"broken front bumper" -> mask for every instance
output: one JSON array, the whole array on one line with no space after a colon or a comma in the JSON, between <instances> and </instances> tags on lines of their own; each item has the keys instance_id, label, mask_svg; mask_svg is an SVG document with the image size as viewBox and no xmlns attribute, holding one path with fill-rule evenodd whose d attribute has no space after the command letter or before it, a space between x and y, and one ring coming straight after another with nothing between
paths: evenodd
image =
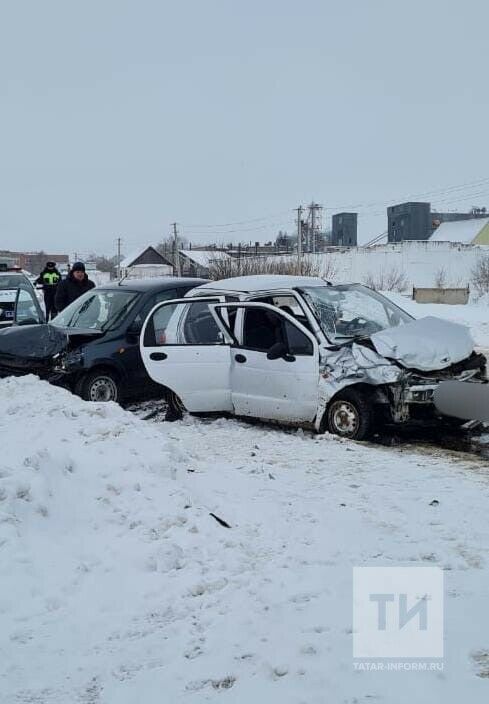
<instances>
[{"instance_id":1,"label":"broken front bumper","mask_svg":"<svg viewBox=\"0 0 489 704\"><path fill-rule=\"evenodd\" d=\"M391 387L391 412L392 420L397 423L423 419L439 419L444 416L437 408L434 402L435 391L444 379L423 381L419 380L415 383L407 383L398 387ZM458 375L458 379L479 385L488 383L483 370L467 370Z\"/></svg>"},{"instance_id":2,"label":"broken front bumper","mask_svg":"<svg viewBox=\"0 0 489 704\"><path fill-rule=\"evenodd\" d=\"M433 404L434 392L438 385L439 384L430 384L428 385L416 385L407 387L404 391L403 398L403 402L407 404Z\"/></svg>"}]
</instances>

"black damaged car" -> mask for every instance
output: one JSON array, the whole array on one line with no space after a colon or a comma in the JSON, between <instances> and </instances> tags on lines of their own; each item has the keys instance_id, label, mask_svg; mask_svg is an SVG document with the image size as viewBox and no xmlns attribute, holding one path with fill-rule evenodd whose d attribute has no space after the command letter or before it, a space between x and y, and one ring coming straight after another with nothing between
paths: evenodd
<instances>
[{"instance_id":1,"label":"black damaged car","mask_svg":"<svg viewBox=\"0 0 489 704\"><path fill-rule=\"evenodd\" d=\"M139 338L144 320L153 306L160 302L184 296L190 289L207 282L203 279L163 277L150 279L129 279L90 290L66 308L48 324L28 325L15 325L0 332L0 377L33 373L52 383L66 387L86 400L122 402L129 399L141 399L156 393L161 395L161 389L148 376L140 355Z\"/></svg>"}]
</instances>

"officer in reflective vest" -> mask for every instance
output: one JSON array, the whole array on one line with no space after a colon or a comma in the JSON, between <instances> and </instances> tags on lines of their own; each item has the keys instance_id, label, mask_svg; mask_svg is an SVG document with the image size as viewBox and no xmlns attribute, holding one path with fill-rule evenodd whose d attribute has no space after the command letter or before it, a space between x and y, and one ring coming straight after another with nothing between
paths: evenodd
<instances>
[{"instance_id":1,"label":"officer in reflective vest","mask_svg":"<svg viewBox=\"0 0 489 704\"><path fill-rule=\"evenodd\" d=\"M55 262L50 261L46 263L46 265L36 281L36 285L42 285L43 291L46 314L46 320L48 321L57 315L57 311L55 305L55 296L58 285L61 280L61 275L56 266Z\"/></svg>"}]
</instances>

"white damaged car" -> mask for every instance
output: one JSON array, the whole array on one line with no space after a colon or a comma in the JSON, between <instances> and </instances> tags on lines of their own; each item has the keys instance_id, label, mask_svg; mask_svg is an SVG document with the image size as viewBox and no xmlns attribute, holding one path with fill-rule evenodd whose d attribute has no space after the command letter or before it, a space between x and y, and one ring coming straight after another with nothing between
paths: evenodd
<instances>
[{"instance_id":1,"label":"white damaged car","mask_svg":"<svg viewBox=\"0 0 489 704\"><path fill-rule=\"evenodd\" d=\"M355 439L366 438L383 423L438 422L443 419L433 405L433 392L441 381L452 379L486 383L485 357L476 353L469 330L464 326L433 317L416 320L385 297L360 284L332 285L320 278L281 276L251 276L211 282L192 290L185 298L158 304L148 315L141 334L140 349L149 376L165 388L172 412L221 412L306 426Z\"/></svg>"}]
</instances>

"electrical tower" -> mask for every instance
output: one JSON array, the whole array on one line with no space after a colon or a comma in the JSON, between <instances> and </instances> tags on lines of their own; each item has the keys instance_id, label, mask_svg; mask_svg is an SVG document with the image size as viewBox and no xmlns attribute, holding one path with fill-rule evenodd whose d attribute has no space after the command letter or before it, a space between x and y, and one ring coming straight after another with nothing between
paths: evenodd
<instances>
[{"instance_id":1,"label":"electrical tower","mask_svg":"<svg viewBox=\"0 0 489 704\"><path fill-rule=\"evenodd\" d=\"M307 237L308 241L307 245L307 249L309 252L316 253L319 244L321 240L322 230L322 206L312 201L308 208L308 216L307 220L308 224Z\"/></svg>"}]
</instances>

